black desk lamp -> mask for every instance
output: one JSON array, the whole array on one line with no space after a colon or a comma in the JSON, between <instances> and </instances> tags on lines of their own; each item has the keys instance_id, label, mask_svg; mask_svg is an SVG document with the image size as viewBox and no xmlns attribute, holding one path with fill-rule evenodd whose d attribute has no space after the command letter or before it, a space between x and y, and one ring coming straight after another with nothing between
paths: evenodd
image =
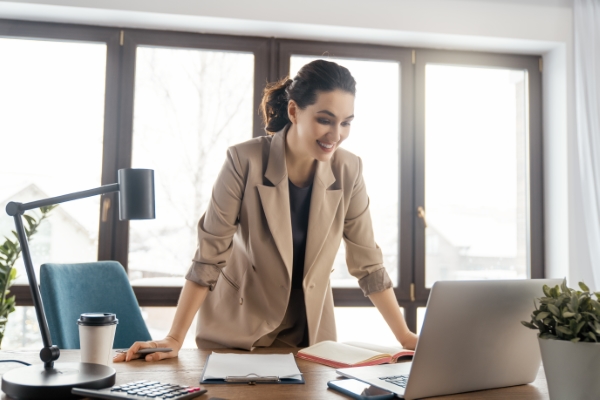
<instances>
[{"instance_id":1,"label":"black desk lamp","mask_svg":"<svg viewBox=\"0 0 600 400\"><path fill-rule=\"evenodd\" d=\"M38 364L14 369L2 375L1 390L14 399L63 399L77 397L71 394L72 387L100 389L114 385L116 372L113 368L99 364L83 363L53 363L60 357L60 350L52 342L46 318L22 220L22 216L25 211L41 207L112 192L119 192L119 220L142 219L155 219L154 180L153 170L143 169L120 169L118 173L118 183L103 186L93 189L27 203L9 202L6 207L7 214L14 217L15 225L22 251L22 254L44 347L40 352L40 357L44 364Z\"/></svg>"}]
</instances>

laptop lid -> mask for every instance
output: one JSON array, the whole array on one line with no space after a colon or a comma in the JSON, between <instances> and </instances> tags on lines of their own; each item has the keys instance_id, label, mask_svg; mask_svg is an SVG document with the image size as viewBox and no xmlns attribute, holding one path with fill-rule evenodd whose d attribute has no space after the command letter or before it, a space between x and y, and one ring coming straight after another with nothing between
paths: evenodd
<instances>
[{"instance_id":1,"label":"laptop lid","mask_svg":"<svg viewBox=\"0 0 600 400\"><path fill-rule=\"evenodd\" d=\"M405 394L406 399L417 398L525 384L534 381L540 366L541 358L536 332L522 326L520 321L529 320L534 306L534 298L543 296L542 288L544 284L551 286L560 284L561 280L548 280L452 281L437 281L432 288L425 317Z\"/></svg>"},{"instance_id":2,"label":"laptop lid","mask_svg":"<svg viewBox=\"0 0 600 400\"><path fill-rule=\"evenodd\" d=\"M394 392L407 399L411 399L525 384L533 381L538 373L541 359L536 332L523 327L519 321L529 320L534 304L534 298L543 296L542 287L545 283L550 286L562 283L558 278L549 280L437 281L432 287L415 355L413 359L406 390L397 388ZM351 368L337 371L343 375L376 384L378 380L366 366L360 370ZM389 376L406 371L406 366L388 365L384 373ZM388 384L382 384L386 389L392 389Z\"/></svg>"}]
</instances>

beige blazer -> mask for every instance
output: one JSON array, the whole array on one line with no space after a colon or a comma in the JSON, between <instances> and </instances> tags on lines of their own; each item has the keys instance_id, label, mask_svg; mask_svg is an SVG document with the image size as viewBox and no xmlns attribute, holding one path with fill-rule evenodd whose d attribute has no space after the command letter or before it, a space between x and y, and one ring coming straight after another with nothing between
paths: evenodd
<instances>
[{"instance_id":1,"label":"beige blazer","mask_svg":"<svg viewBox=\"0 0 600 400\"><path fill-rule=\"evenodd\" d=\"M211 200L198 225L198 248L186 278L205 286L210 286L211 291L199 311L196 342L199 348L220 346L251 349L256 341L276 329L286 313L291 287L293 251L288 179L285 158L285 129L272 136L259 137L229 148L226 160L214 186ZM357 278L365 295L391 287L391 282L382 264L382 253L374 239L369 208L369 200L362 175L362 164L359 157L339 147L329 162L319 162L313 182L306 247L303 285L310 346L324 340L336 340L333 297L329 279L335 257L342 239L345 239L347 265L350 273Z\"/></svg>"}]
</instances>

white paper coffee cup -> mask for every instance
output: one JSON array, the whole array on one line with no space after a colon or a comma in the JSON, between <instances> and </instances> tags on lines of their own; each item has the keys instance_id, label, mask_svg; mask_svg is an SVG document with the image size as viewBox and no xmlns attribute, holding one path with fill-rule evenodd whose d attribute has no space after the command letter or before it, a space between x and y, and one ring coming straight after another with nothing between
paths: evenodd
<instances>
[{"instance_id":1,"label":"white paper coffee cup","mask_svg":"<svg viewBox=\"0 0 600 400\"><path fill-rule=\"evenodd\" d=\"M116 328L118 321L115 314L109 313L83 313L77 321L79 328L81 359L81 363L91 363L109 365L110 361Z\"/></svg>"}]
</instances>

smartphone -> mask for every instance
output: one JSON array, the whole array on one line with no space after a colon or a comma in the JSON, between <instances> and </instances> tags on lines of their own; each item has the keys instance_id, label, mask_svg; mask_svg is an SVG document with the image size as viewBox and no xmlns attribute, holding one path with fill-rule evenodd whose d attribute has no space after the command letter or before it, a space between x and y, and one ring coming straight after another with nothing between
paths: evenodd
<instances>
[{"instance_id":1,"label":"smartphone","mask_svg":"<svg viewBox=\"0 0 600 400\"><path fill-rule=\"evenodd\" d=\"M394 398L395 394L391 392L354 379L340 379L329 381L327 384L329 388L336 390L353 398L363 400L385 400Z\"/></svg>"},{"instance_id":2,"label":"smartphone","mask_svg":"<svg viewBox=\"0 0 600 400\"><path fill-rule=\"evenodd\" d=\"M157 352L170 352L173 350L170 348L144 348L139 350L135 353L139 355L144 355L151 354ZM117 350L117 353L125 353L128 351L126 350Z\"/></svg>"}]
</instances>

